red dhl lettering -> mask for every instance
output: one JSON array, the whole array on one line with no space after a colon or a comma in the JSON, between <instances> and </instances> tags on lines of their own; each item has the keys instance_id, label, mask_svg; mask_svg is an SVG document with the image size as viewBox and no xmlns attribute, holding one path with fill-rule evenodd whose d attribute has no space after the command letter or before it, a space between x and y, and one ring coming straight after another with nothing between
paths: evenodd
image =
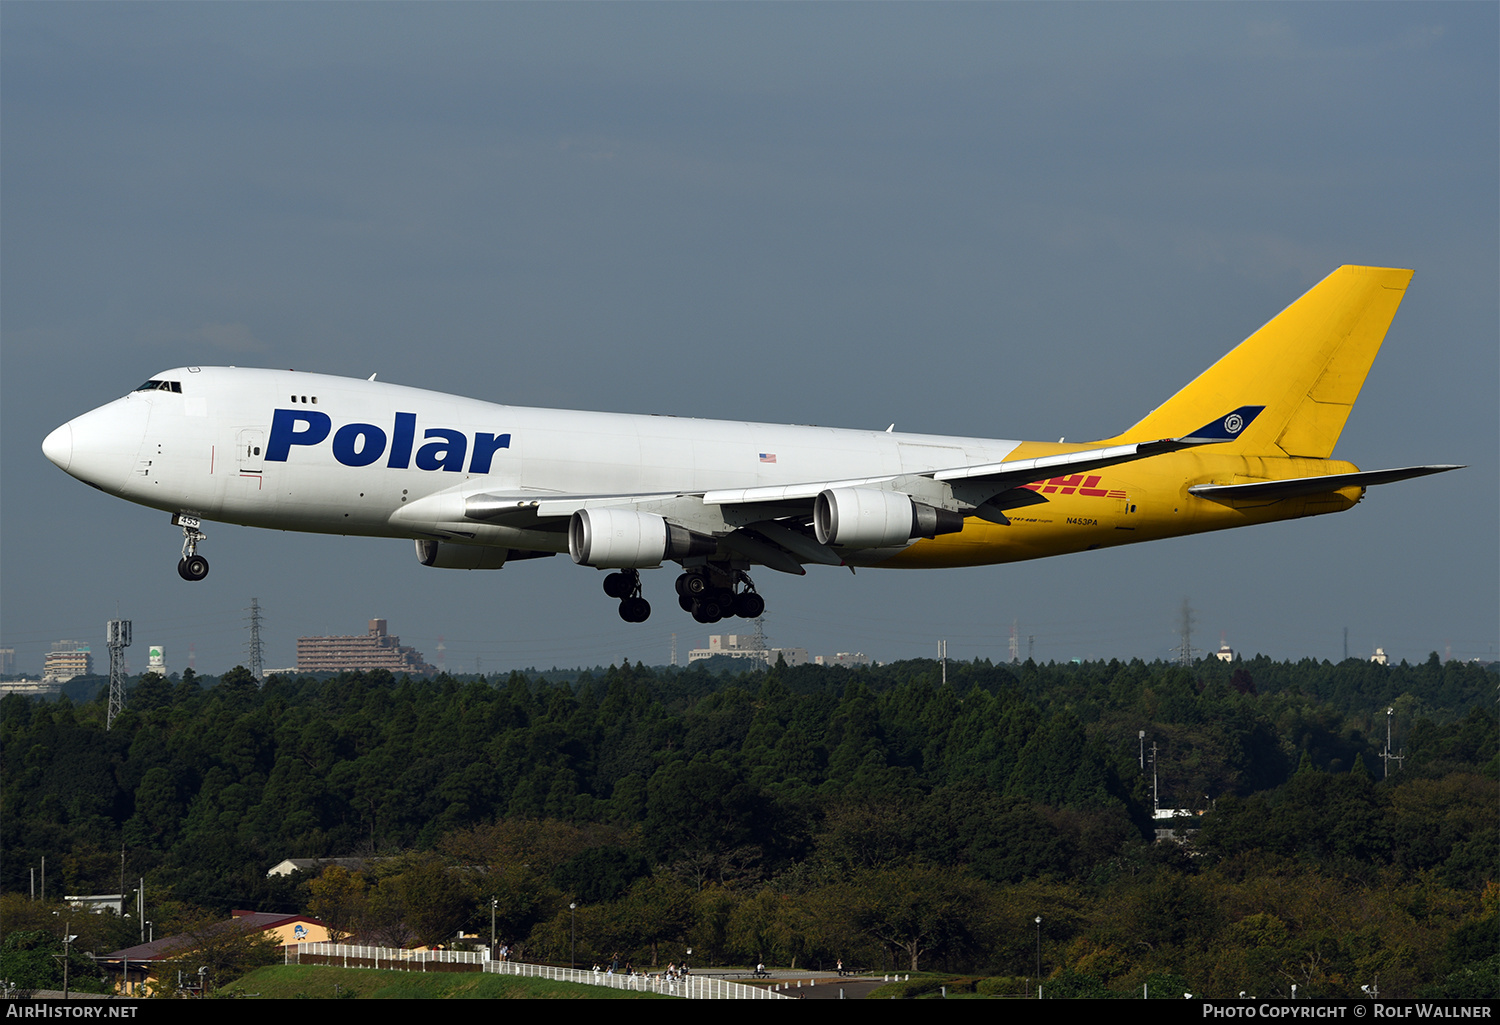
<instances>
[{"instance_id":1,"label":"red dhl lettering","mask_svg":"<svg viewBox=\"0 0 1500 1025\"><path fill-rule=\"evenodd\" d=\"M1097 487L1102 478L1100 475L1090 475L1077 474L1066 477L1052 478L1044 482L1036 482L1024 485L1023 488L1044 493L1059 493L1065 495L1078 494L1091 497L1124 497L1124 492L1112 492Z\"/></svg>"}]
</instances>

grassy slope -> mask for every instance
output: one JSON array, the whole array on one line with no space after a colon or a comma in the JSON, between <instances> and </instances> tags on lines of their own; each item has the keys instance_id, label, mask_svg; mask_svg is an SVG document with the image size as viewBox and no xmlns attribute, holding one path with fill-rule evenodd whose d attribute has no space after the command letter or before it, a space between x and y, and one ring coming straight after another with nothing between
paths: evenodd
<instances>
[{"instance_id":1,"label":"grassy slope","mask_svg":"<svg viewBox=\"0 0 1500 1025\"><path fill-rule=\"evenodd\" d=\"M331 998L351 993L359 999L568 999L631 998L672 999L655 994L621 991L606 987L477 973L427 973L345 968L316 965L288 965L260 968L221 990L219 996L258 994L262 999Z\"/></svg>"}]
</instances>

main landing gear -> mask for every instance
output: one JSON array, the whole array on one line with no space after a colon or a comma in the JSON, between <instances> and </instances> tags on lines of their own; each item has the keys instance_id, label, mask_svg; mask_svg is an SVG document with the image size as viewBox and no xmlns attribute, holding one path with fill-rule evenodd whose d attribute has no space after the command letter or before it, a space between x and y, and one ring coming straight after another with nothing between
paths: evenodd
<instances>
[{"instance_id":1,"label":"main landing gear","mask_svg":"<svg viewBox=\"0 0 1500 1025\"><path fill-rule=\"evenodd\" d=\"M711 624L730 616L754 619L763 613L765 605L747 574L738 570L725 571L710 567L695 567L680 575L676 581L680 607L691 614L698 623Z\"/></svg>"},{"instance_id":2,"label":"main landing gear","mask_svg":"<svg viewBox=\"0 0 1500 1025\"><path fill-rule=\"evenodd\" d=\"M641 595L642 588L639 573L634 568L608 574L602 585L608 597L620 599L619 615L626 623L638 623L646 621L651 613L650 604Z\"/></svg>"},{"instance_id":3,"label":"main landing gear","mask_svg":"<svg viewBox=\"0 0 1500 1025\"><path fill-rule=\"evenodd\" d=\"M172 523L181 527L184 535L182 555L177 567L179 574L184 580L199 581L205 578L209 571L209 563L205 558L197 554L196 550L198 543L206 539L206 535L198 529L201 525L201 521L194 517L179 514L172 516Z\"/></svg>"},{"instance_id":4,"label":"main landing gear","mask_svg":"<svg viewBox=\"0 0 1500 1025\"><path fill-rule=\"evenodd\" d=\"M680 607L701 624L711 624L732 616L753 619L764 613L765 605L747 574L739 570L707 566L697 566L687 570L676 579ZM603 589L608 596L619 600L619 615L626 623L641 623L649 618L651 606L643 597L640 575L636 569L625 569L609 573L603 580Z\"/></svg>"}]
</instances>

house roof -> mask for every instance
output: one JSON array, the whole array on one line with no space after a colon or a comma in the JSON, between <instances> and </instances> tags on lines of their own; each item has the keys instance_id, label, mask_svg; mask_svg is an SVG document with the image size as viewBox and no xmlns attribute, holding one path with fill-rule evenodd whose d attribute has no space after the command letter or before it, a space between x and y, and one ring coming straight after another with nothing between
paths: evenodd
<instances>
[{"instance_id":1,"label":"house roof","mask_svg":"<svg viewBox=\"0 0 1500 1025\"><path fill-rule=\"evenodd\" d=\"M202 934L182 933L116 951L103 956L103 960L155 961L165 960L194 949L201 941ZM207 931L212 932L233 929L247 933L268 931L284 925L300 922L324 928L326 923L306 915L256 912L236 909L229 920L212 924Z\"/></svg>"}]
</instances>

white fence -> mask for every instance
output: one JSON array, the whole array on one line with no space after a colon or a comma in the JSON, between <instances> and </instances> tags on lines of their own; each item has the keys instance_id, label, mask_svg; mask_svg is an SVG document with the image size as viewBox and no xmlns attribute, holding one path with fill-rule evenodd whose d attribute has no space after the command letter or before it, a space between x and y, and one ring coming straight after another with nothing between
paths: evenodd
<instances>
[{"instance_id":1,"label":"white fence","mask_svg":"<svg viewBox=\"0 0 1500 1025\"><path fill-rule=\"evenodd\" d=\"M320 963L348 967L372 968L399 971L461 971L474 969L445 966L476 966L483 972L541 978L694 999L791 999L766 987L752 986L704 976L688 976L672 980L661 974L654 975L640 974L628 975L562 968L515 961L489 961L484 952L436 950L420 950L332 943L305 943L284 947L286 963Z\"/></svg>"},{"instance_id":2,"label":"white fence","mask_svg":"<svg viewBox=\"0 0 1500 1025\"><path fill-rule=\"evenodd\" d=\"M673 980L662 974L652 975L641 974L627 975L598 971L569 969L521 962L484 962L484 972L536 977L636 991L651 992L691 999L791 999L766 987L752 986L710 977L690 975Z\"/></svg>"},{"instance_id":3,"label":"white fence","mask_svg":"<svg viewBox=\"0 0 1500 1025\"><path fill-rule=\"evenodd\" d=\"M421 971L429 964L458 964L483 965L485 957L483 952L440 950L409 950L400 948L328 943L292 944L286 947L286 963L301 963L304 955L327 960L315 963L337 964L343 967L366 967Z\"/></svg>"}]
</instances>

